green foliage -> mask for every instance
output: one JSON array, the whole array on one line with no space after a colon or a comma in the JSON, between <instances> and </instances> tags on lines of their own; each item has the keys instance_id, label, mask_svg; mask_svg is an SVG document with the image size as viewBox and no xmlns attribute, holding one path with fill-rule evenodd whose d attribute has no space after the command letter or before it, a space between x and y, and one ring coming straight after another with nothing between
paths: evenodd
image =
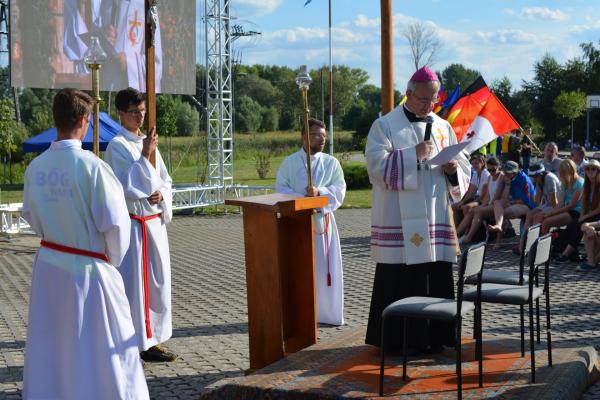
<instances>
[{"instance_id":1,"label":"green foliage","mask_svg":"<svg viewBox=\"0 0 600 400\"><path fill-rule=\"evenodd\" d=\"M13 153L17 150L17 141L15 137L15 132L17 129L17 124L15 119L14 106L12 100L2 99L0 102L0 156L4 157L11 158Z\"/></svg>"},{"instance_id":2,"label":"green foliage","mask_svg":"<svg viewBox=\"0 0 600 400\"><path fill-rule=\"evenodd\" d=\"M479 71L467 68L461 64L451 64L443 70L441 75L442 83L447 94L451 93L460 83L462 91L470 85L482 74Z\"/></svg>"},{"instance_id":3,"label":"green foliage","mask_svg":"<svg viewBox=\"0 0 600 400\"><path fill-rule=\"evenodd\" d=\"M177 135L177 107L175 99L170 95L164 94L157 97L156 106L157 118L156 125L158 134L164 136L172 136Z\"/></svg>"},{"instance_id":4,"label":"green foliage","mask_svg":"<svg viewBox=\"0 0 600 400\"><path fill-rule=\"evenodd\" d=\"M580 91L566 92L563 91L555 98L553 108L554 112L558 115L569 120L574 120L583 114L587 106L586 94Z\"/></svg>"},{"instance_id":5,"label":"green foliage","mask_svg":"<svg viewBox=\"0 0 600 400\"><path fill-rule=\"evenodd\" d=\"M260 130L264 132L267 131L275 131L279 129L279 115L275 106L268 107L263 107L262 110L262 116L261 114L262 119L261 123Z\"/></svg>"},{"instance_id":6,"label":"green foliage","mask_svg":"<svg viewBox=\"0 0 600 400\"><path fill-rule=\"evenodd\" d=\"M260 150L256 152L254 158L256 171L260 179L265 179L271 169L271 161L272 155L271 151L265 150Z\"/></svg>"},{"instance_id":7,"label":"green foliage","mask_svg":"<svg viewBox=\"0 0 600 400\"><path fill-rule=\"evenodd\" d=\"M200 117L199 112L188 103L182 101L180 97L175 97L175 109L177 132L177 136L191 136L199 132Z\"/></svg>"},{"instance_id":8,"label":"green foliage","mask_svg":"<svg viewBox=\"0 0 600 400\"><path fill-rule=\"evenodd\" d=\"M234 114L235 122L235 129L242 132L255 132L259 130L262 120L262 108L260 104L252 99L251 97L245 95L243 96L238 96L237 103Z\"/></svg>"},{"instance_id":9,"label":"green foliage","mask_svg":"<svg viewBox=\"0 0 600 400\"><path fill-rule=\"evenodd\" d=\"M347 186L347 190L367 189L371 187L367 171L366 165L363 163L343 163L342 168L344 173L344 177Z\"/></svg>"}]
</instances>

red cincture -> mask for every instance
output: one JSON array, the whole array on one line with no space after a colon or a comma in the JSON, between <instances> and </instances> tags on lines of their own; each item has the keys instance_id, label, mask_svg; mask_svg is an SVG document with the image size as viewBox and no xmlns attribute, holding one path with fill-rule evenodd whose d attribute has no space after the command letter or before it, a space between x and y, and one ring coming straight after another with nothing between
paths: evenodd
<instances>
[{"instance_id":1,"label":"red cincture","mask_svg":"<svg viewBox=\"0 0 600 400\"><path fill-rule=\"evenodd\" d=\"M160 218L161 213L143 217L135 215L130 213L130 218L139 222L141 227L142 243L142 272L144 296L145 325L147 338L152 338L152 333L150 321L149 299L148 276L148 255L147 232L147 227L146 222L153 219Z\"/></svg>"},{"instance_id":2,"label":"red cincture","mask_svg":"<svg viewBox=\"0 0 600 400\"><path fill-rule=\"evenodd\" d=\"M96 258L102 260L106 262L110 262L109 258L105 254L84 250L50 242L45 240L41 240L40 245L47 248L57 251L65 253Z\"/></svg>"}]
</instances>

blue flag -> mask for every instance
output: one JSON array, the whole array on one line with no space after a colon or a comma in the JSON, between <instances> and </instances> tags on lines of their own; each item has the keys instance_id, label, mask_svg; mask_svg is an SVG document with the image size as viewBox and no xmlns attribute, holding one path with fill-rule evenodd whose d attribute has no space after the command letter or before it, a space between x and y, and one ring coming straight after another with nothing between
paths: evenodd
<instances>
[{"instance_id":1,"label":"blue flag","mask_svg":"<svg viewBox=\"0 0 600 400\"><path fill-rule=\"evenodd\" d=\"M460 84L457 85L457 86L449 97L442 103L442 107L443 109L447 109L451 107L458 100L460 96Z\"/></svg>"},{"instance_id":2,"label":"blue flag","mask_svg":"<svg viewBox=\"0 0 600 400\"><path fill-rule=\"evenodd\" d=\"M311 3L312 0L306 0L305 4L303 5L306 6L310 3Z\"/></svg>"}]
</instances>

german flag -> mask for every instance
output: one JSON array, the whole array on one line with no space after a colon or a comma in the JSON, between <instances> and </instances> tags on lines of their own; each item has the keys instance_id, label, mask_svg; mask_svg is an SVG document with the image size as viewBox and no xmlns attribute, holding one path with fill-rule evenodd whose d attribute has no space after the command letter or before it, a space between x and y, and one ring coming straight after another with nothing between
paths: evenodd
<instances>
[{"instance_id":1,"label":"german flag","mask_svg":"<svg viewBox=\"0 0 600 400\"><path fill-rule=\"evenodd\" d=\"M458 141L460 142L477 116L479 115L491 94L490 90L483 78L480 75L468 88L464 90L461 96L447 113L447 119L455 131Z\"/></svg>"}]
</instances>

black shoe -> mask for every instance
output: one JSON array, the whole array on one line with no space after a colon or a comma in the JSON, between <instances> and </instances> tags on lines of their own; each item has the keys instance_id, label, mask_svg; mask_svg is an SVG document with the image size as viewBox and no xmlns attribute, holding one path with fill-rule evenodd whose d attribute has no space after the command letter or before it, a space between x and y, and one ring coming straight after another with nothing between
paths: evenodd
<instances>
[{"instance_id":1,"label":"black shoe","mask_svg":"<svg viewBox=\"0 0 600 400\"><path fill-rule=\"evenodd\" d=\"M140 353L140 357L145 361L152 362L171 362L177 360L177 355L167 350L164 347L157 345L151 347L147 350Z\"/></svg>"},{"instance_id":2,"label":"black shoe","mask_svg":"<svg viewBox=\"0 0 600 400\"><path fill-rule=\"evenodd\" d=\"M564 254L560 254L555 260L555 262L562 263L569 262L571 261L570 256L565 256Z\"/></svg>"}]
</instances>

